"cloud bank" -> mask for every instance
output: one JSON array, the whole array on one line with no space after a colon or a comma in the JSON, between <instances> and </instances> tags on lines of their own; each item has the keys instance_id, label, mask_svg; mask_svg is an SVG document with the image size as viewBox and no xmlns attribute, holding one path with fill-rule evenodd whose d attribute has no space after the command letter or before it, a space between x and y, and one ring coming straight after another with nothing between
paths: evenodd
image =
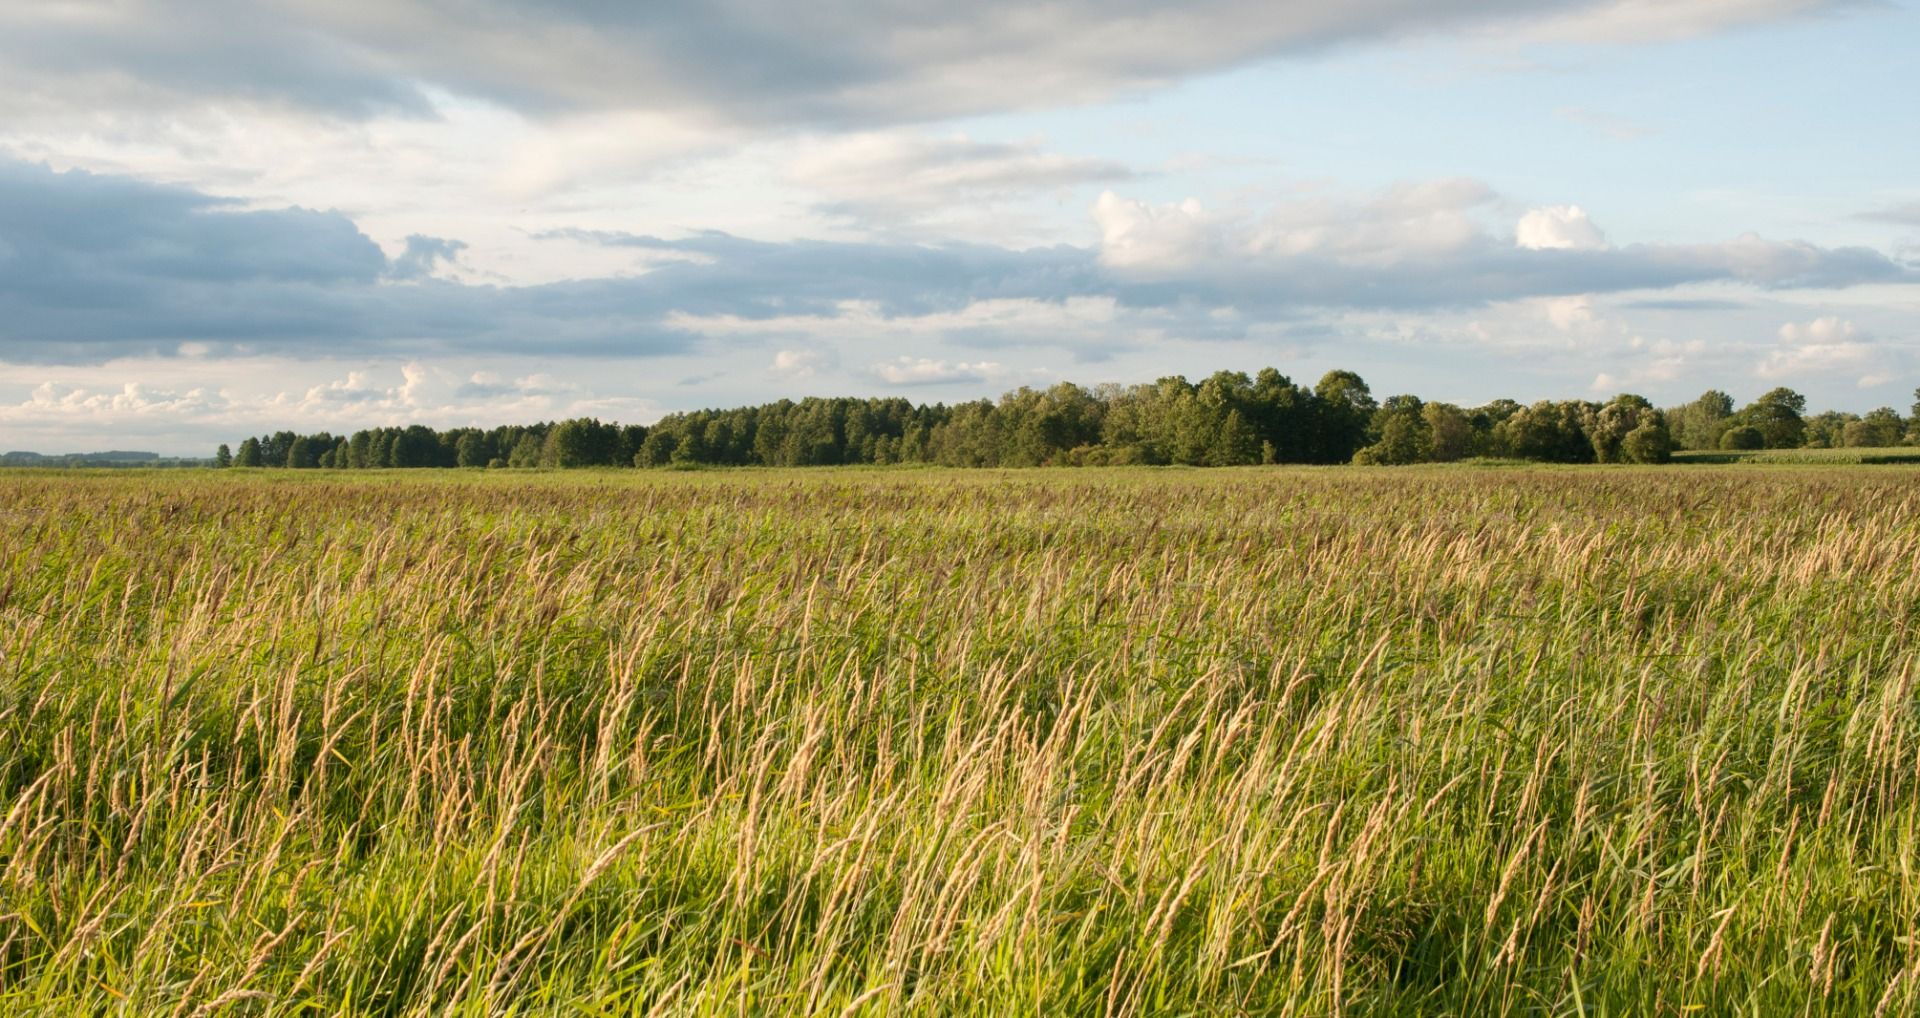
<instances>
[{"instance_id":1,"label":"cloud bank","mask_svg":"<svg viewBox=\"0 0 1920 1018\"><path fill-rule=\"evenodd\" d=\"M0 79L15 103L174 104L213 101L300 108L338 117L432 113L432 87L529 111L666 110L739 123L884 124L1093 101L1291 53L1443 31L1478 37L1623 42L1696 36L1746 24L1855 6L1847 0L1390 0L1337 4L1308 0L1198 0L1174 6L1153 0L1021 0L783 3L767 0L713 0L696 4L624 4L585 0L326 0L25 0L0 6Z\"/></svg>"},{"instance_id":2,"label":"cloud bank","mask_svg":"<svg viewBox=\"0 0 1920 1018\"><path fill-rule=\"evenodd\" d=\"M526 286L485 286L435 278L434 271L462 253L460 241L414 235L392 260L341 212L247 208L187 189L16 163L0 163L0 361L81 364L128 355L352 352L399 356L452 351L544 356L644 357L684 352L718 337L750 342L846 319L918 335L941 327L992 342L1058 343L1061 332L1097 337L1117 315L1153 313L1156 328L1191 336L1236 337L1311 309L1417 309L1473 307L1503 301L1723 283L1764 289L1829 288L1916 281L1916 270L1877 251L1744 236L1720 243L1615 246L1575 207L1528 212L1516 226L1500 224L1501 199L1482 183L1458 179L1404 185L1367 198L1294 202L1253 214L1214 214L1193 201L1157 206L1105 193L1090 211L1102 239L1093 248L809 241L765 242L709 231L678 238L575 230L540 234L544 239L645 252L650 268L638 274Z\"/></svg>"}]
</instances>

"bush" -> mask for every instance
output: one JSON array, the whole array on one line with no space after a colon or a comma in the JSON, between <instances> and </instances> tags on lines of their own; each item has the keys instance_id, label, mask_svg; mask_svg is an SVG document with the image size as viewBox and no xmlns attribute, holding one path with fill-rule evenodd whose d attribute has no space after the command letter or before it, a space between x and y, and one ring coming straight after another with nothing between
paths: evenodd
<instances>
[{"instance_id":1,"label":"bush","mask_svg":"<svg viewBox=\"0 0 1920 1018\"><path fill-rule=\"evenodd\" d=\"M1720 449L1732 451L1757 450L1765 447L1765 436L1760 429L1750 425L1743 425L1726 430L1720 438Z\"/></svg>"},{"instance_id":2,"label":"bush","mask_svg":"<svg viewBox=\"0 0 1920 1018\"><path fill-rule=\"evenodd\" d=\"M1669 462L1671 458L1672 444L1668 430L1652 420L1648 420L1627 434L1622 441L1621 452L1627 463L1656 464Z\"/></svg>"}]
</instances>

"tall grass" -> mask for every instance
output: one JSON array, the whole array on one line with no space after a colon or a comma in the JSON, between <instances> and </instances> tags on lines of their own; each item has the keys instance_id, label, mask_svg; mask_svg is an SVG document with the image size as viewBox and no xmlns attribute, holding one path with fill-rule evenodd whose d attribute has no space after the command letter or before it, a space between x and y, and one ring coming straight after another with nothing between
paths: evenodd
<instances>
[{"instance_id":1,"label":"tall grass","mask_svg":"<svg viewBox=\"0 0 1920 1018\"><path fill-rule=\"evenodd\" d=\"M1701 468L1679 471L784 472L527 476L5 475L0 486L0 1012L208 1016L212 1014L1911 1014L1920 1000L1920 716L1920 478L1905 472Z\"/></svg>"},{"instance_id":2,"label":"tall grass","mask_svg":"<svg viewBox=\"0 0 1920 1018\"><path fill-rule=\"evenodd\" d=\"M1857 465L1920 464L1920 447L1857 447L1853 448L1812 448L1745 451L1684 451L1675 454L1675 461L1682 463L1745 463L1769 465L1803 464L1826 465Z\"/></svg>"}]
</instances>

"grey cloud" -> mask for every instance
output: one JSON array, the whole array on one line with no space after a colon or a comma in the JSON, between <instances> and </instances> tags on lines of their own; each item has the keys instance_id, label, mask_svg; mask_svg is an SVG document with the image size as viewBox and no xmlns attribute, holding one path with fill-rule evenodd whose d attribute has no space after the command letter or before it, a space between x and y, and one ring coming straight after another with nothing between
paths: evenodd
<instances>
[{"instance_id":1,"label":"grey cloud","mask_svg":"<svg viewBox=\"0 0 1920 1018\"><path fill-rule=\"evenodd\" d=\"M1854 218L1866 221L1903 225L1920 226L1920 202L1911 202L1903 204L1894 205L1857 214Z\"/></svg>"},{"instance_id":2,"label":"grey cloud","mask_svg":"<svg viewBox=\"0 0 1920 1018\"><path fill-rule=\"evenodd\" d=\"M389 277L400 280L417 280L429 277L438 266L455 262L460 254L467 246L464 242L416 234L407 237L405 250L399 258L394 259L388 271Z\"/></svg>"},{"instance_id":3,"label":"grey cloud","mask_svg":"<svg viewBox=\"0 0 1920 1018\"><path fill-rule=\"evenodd\" d=\"M512 397L516 398L573 395L580 391L574 387L539 383L528 379L509 381L485 381L474 379L461 384L454 389L454 397L463 400L477 400Z\"/></svg>"},{"instance_id":4,"label":"grey cloud","mask_svg":"<svg viewBox=\"0 0 1920 1018\"><path fill-rule=\"evenodd\" d=\"M1589 37L1685 35L1792 14L1854 6L1853 0L1679 0L1658 6L1627 0L1386 0L1357 4L1277 0L1063 0L1038 6L1021 0L786 3L773 0L714 0L690 5L559 0L538 5L495 0L150 0L143 3L91 3L83 18L61 5L10 4L0 10L0 68L12 70L14 90L134 101L154 94L290 104L348 117L382 110L425 111L422 83L496 100L524 110L644 108L704 111L738 122L876 124L1090 101L1280 55L1358 41L1576 19Z\"/></svg>"},{"instance_id":5,"label":"grey cloud","mask_svg":"<svg viewBox=\"0 0 1920 1018\"><path fill-rule=\"evenodd\" d=\"M0 360L19 362L84 362L131 354L168 353L188 342L260 351L389 352L456 347L567 352L653 353L684 349L692 338L659 323L668 303L622 280L591 281L522 288L468 286L430 279L399 286L382 280L451 244L431 241L392 263L344 214L296 209L248 211L197 192L114 177L0 161L0 234L19 254L0 263Z\"/></svg>"},{"instance_id":6,"label":"grey cloud","mask_svg":"<svg viewBox=\"0 0 1920 1018\"><path fill-rule=\"evenodd\" d=\"M258 352L341 355L456 351L640 357L688 351L710 339L700 320L728 320L730 332L752 341L755 321L774 334L802 319L833 320L855 303L880 321L962 311L979 302L1101 298L1126 311L1153 311L1169 337L1230 338L1297 319L1305 310L1462 308L1516 298L1657 289L1714 281L1778 288L1916 281L1916 271L1868 248L1833 249L1747 237L1723 245L1643 246L1595 250L1525 250L1483 232L1440 250L1380 261L1371 245L1357 261L1340 251L1257 257L1156 270L1106 266L1097 250L1064 245L1020 250L983 245L757 241L711 230L679 238L572 230L539 235L675 255L642 275L519 287L473 285L428 277L401 284L394 277L458 249L449 241L418 237L392 262L343 214L302 210L242 210L209 195L118 178L0 162L0 235L17 254L0 262L0 361L81 363L140 353L170 354L185 342ZM1038 326L973 330L982 344L1057 343L1042 319Z\"/></svg>"},{"instance_id":7,"label":"grey cloud","mask_svg":"<svg viewBox=\"0 0 1920 1018\"><path fill-rule=\"evenodd\" d=\"M1647 299L1624 302L1618 306L1626 309L1662 311L1733 311L1744 310L1751 305L1743 302L1721 299L1701 298L1697 299L1675 298L1673 299Z\"/></svg>"},{"instance_id":8,"label":"grey cloud","mask_svg":"<svg viewBox=\"0 0 1920 1018\"><path fill-rule=\"evenodd\" d=\"M897 132L843 137L797 159L789 173L793 181L825 196L815 207L821 213L868 225L887 225L945 213L958 204L975 210L1034 194L1090 184L1128 180L1135 176L1129 166L1110 160L1066 156L1044 151L1036 144L983 142L963 137L935 137Z\"/></svg>"}]
</instances>

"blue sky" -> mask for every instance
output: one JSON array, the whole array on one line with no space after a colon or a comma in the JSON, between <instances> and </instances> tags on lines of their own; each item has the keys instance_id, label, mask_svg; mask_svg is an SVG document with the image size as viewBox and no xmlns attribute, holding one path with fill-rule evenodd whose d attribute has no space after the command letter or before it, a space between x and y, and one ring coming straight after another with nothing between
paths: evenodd
<instances>
[{"instance_id":1,"label":"blue sky","mask_svg":"<svg viewBox=\"0 0 1920 1018\"><path fill-rule=\"evenodd\" d=\"M26 0L0 10L0 446L55 451L131 446L192 453L263 430L500 423L586 414L642 423L670 410L818 394L889 394L953 401L1058 381L1126 382L1272 364L1308 383L1333 366L1360 371L1380 395L1405 391L1464 403L1637 392L1674 404L1712 385L1743 399L1789 384L1823 408L1907 407L1920 380L1920 177L1916 12L1904 4L1779 0L1612 0L1301 3L991 2L791 5L725 0L667 13L584 2Z\"/></svg>"}]
</instances>

